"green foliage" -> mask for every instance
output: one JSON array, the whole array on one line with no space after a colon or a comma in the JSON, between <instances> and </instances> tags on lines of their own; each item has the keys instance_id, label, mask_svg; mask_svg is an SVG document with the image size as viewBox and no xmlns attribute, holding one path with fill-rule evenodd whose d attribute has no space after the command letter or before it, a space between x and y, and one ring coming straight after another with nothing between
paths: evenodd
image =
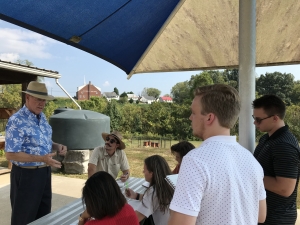
<instances>
[{"instance_id":1,"label":"green foliage","mask_svg":"<svg viewBox=\"0 0 300 225\"><path fill-rule=\"evenodd\" d=\"M227 69L223 71L222 75L225 83L233 87L238 90L239 80L239 73L238 69ZM216 83L216 80L214 80L214 83ZM220 78L219 81L221 81Z\"/></svg>"},{"instance_id":2,"label":"green foliage","mask_svg":"<svg viewBox=\"0 0 300 225\"><path fill-rule=\"evenodd\" d=\"M180 82L174 85L171 90L172 98L173 96L173 101L176 103L181 104L190 100L190 103L192 99L190 95L190 88L188 82L189 81L183 81L185 82Z\"/></svg>"},{"instance_id":3,"label":"green foliage","mask_svg":"<svg viewBox=\"0 0 300 225\"><path fill-rule=\"evenodd\" d=\"M285 73L283 74L279 72L275 72L273 73L266 73L265 75L261 75L257 80L256 85L256 91L257 89L259 95L273 94L278 96L279 97L288 105L292 104L291 103L292 94L294 86L294 76L291 74L287 74Z\"/></svg>"},{"instance_id":4,"label":"green foliage","mask_svg":"<svg viewBox=\"0 0 300 225\"><path fill-rule=\"evenodd\" d=\"M119 108L118 104L116 100L111 100L111 102L109 102L106 109L105 108L104 114L110 117L110 123L111 131L115 130L119 130L120 131L122 120L123 120L121 110Z\"/></svg>"},{"instance_id":5,"label":"green foliage","mask_svg":"<svg viewBox=\"0 0 300 225\"><path fill-rule=\"evenodd\" d=\"M142 137L151 140L158 139L162 137L166 139L189 140L198 140L192 135L191 123L189 119L191 113L190 108L194 89L199 86L216 83L226 83L238 89L238 70L234 69L233 70L215 71L205 71L199 74L193 75L190 80L177 83L172 87L171 94L175 103L171 104L160 102L155 102L151 104L141 104L138 99L135 104L129 104L135 102L131 99L128 101L127 93L133 92L123 92L120 96L120 101L113 100L109 102L104 97L91 97L90 100L78 101L82 109L89 110L105 114L111 118L111 130L119 130L126 138L137 137ZM290 74L281 74L277 72L270 74L262 75L258 80L257 84L259 88L256 93L256 98L268 91L276 92L280 97L284 96L284 101L292 103L287 107L287 111L285 121L289 126L294 135L300 140L300 81L293 81L294 77ZM0 107L6 107L19 108L21 103L21 85L7 85L3 86L3 92L0 96ZM55 98L55 100L47 102L44 112L48 119L53 114L54 110L61 107L78 108L69 98ZM143 93L157 98L160 94L160 90L153 88L144 88ZM231 131L231 134L238 135L238 122ZM256 133L257 140L264 134L258 131ZM149 93L153 89L156 95Z\"/></svg>"},{"instance_id":6,"label":"green foliage","mask_svg":"<svg viewBox=\"0 0 300 225\"><path fill-rule=\"evenodd\" d=\"M9 84L7 85L3 85L3 93L0 94L0 107L3 108L15 108L17 109L21 107L21 85L19 84Z\"/></svg>"},{"instance_id":7,"label":"green foliage","mask_svg":"<svg viewBox=\"0 0 300 225\"><path fill-rule=\"evenodd\" d=\"M134 101L132 98L130 98L129 102L131 105Z\"/></svg>"},{"instance_id":8,"label":"green foliage","mask_svg":"<svg viewBox=\"0 0 300 225\"><path fill-rule=\"evenodd\" d=\"M211 71L207 71L207 72L210 76L212 79L214 84L222 84L226 83L224 76L225 75L221 72L217 70L213 70Z\"/></svg>"},{"instance_id":9,"label":"green foliage","mask_svg":"<svg viewBox=\"0 0 300 225\"><path fill-rule=\"evenodd\" d=\"M14 62L18 63L22 65L31 66L31 67L35 65L34 64L26 59L24 60L19 59Z\"/></svg>"},{"instance_id":10,"label":"green foliage","mask_svg":"<svg viewBox=\"0 0 300 225\"><path fill-rule=\"evenodd\" d=\"M124 92L119 96L122 97L128 97L126 92Z\"/></svg>"},{"instance_id":11,"label":"green foliage","mask_svg":"<svg viewBox=\"0 0 300 225\"><path fill-rule=\"evenodd\" d=\"M124 104L128 103L128 98L126 94L126 97L120 97L118 102L122 104Z\"/></svg>"},{"instance_id":12,"label":"green foliage","mask_svg":"<svg viewBox=\"0 0 300 225\"><path fill-rule=\"evenodd\" d=\"M5 156L5 152L2 148L0 151L0 157L4 157Z\"/></svg>"},{"instance_id":13,"label":"green foliage","mask_svg":"<svg viewBox=\"0 0 300 225\"><path fill-rule=\"evenodd\" d=\"M292 90L291 96L291 100L293 104L300 104L300 81L295 81L294 84L294 86Z\"/></svg>"},{"instance_id":14,"label":"green foliage","mask_svg":"<svg viewBox=\"0 0 300 225\"><path fill-rule=\"evenodd\" d=\"M285 119L286 124L288 124L291 131L295 136L298 139L296 140L300 140L300 105L295 105L287 107Z\"/></svg>"},{"instance_id":15,"label":"green foliage","mask_svg":"<svg viewBox=\"0 0 300 225\"><path fill-rule=\"evenodd\" d=\"M156 99L160 96L161 92L161 91L155 88L146 88L146 93L148 96L152 96Z\"/></svg>"},{"instance_id":16,"label":"green foliage","mask_svg":"<svg viewBox=\"0 0 300 225\"><path fill-rule=\"evenodd\" d=\"M119 95L119 90L115 87L113 91L114 92L118 95Z\"/></svg>"},{"instance_id":17,"label":"green foliage","mask_svg":"<svg viewBox=\"0 0 300 225\"><path fill-rule=\"evenodd\" d=\"M214 84L213 83L213 79L211 77L209 72L204 71L204 72L201 73L197 75L192 75L191 78L188 83L190 91L190 98L193 98L194 96L194 91L195 91L197 87L208 85Z\"/></svg>"},{"instance_id":18,"label":"green foliage","mask_svg":"<svg viewBox=\"0 0 300 225\"><path fill-rule=\"evenodd\" d=\"M57 106L54 101L51 101L47 102L47 103L43 111L47 119L49 120L50 116L52 116L54 112L55 109L59 108L61 108Z\"/></svg>"}]
</instances>

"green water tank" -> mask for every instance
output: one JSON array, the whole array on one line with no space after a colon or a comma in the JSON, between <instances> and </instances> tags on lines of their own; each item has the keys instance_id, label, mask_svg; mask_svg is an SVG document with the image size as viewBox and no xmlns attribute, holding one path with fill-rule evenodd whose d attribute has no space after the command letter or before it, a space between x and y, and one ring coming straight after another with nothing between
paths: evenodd
<instances>
[{"instance_id":1,"label":"green water tank","mask_svg":"<svg viewBox=\"0 0 300 225\"><path fill-rule=\"evenodd\" d=\"M52 127L53 132L52 139L54 142L63 144L67 146L68 150L78 150L93 149L97 146L104 145L104 141L101 135L103 132L108 133L110 132L110 117L93 111L85 110L69 110L50 116L49 123Z\"/></svg>"},{"instance_id":2,"label":"green water tank","mask_svg":"<svg viewBox=\"0 0 300 225\"><path fill-rule=\"evenodd\" d=\"M67 111L72 110L74 109L66 107L60 107L62 108L58 108L54 110L54 114L56 114Z\"/></svg>"}]
</instances>

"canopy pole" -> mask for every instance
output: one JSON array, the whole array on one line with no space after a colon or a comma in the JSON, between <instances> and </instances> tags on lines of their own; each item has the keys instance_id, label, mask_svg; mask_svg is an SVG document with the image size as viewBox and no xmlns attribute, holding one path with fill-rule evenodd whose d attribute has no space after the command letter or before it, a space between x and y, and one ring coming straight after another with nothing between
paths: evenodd
<instances>
[{"instance_id":1,"label":"canopy pole","mask_svg":"<svg viewBox=\"0 0 300 225\"><path fill-rule=\"evenodd\" d=\"M252 107L251 103L255 98L255 82L256 44L256 0L239 0L239 91L241 99L241 111L239 119L239 143L253 153L255 146L255 127L253 123L252 114Z\"/></svg>"}]
</instances>

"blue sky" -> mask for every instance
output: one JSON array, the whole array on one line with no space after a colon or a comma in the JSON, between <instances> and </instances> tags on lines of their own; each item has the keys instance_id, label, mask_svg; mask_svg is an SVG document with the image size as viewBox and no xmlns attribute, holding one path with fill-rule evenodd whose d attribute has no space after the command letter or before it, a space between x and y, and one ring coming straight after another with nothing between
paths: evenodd
<instances>
[{"instance_id":1,"label":"blue sky","mask_svg":"<svg viewBox=\"0 0 300 225\"><path fill-rule=\"evenodd\" d=\"M159 73L137 74L133 75L128 81L126 73L117 67L101 59L83 51L30 31L1 20L0 21L0 60L15 62L18 59L29 60L37 67L49 70L58 71L62 76L58 81L67 91L71 96L75 96L78 87L90 81L96 86L100 88L102 92L106 92L113 91L114 87L117 87L120 93L132 91L136 94L140 94L145 87L150 88L156 88L161 91L161 95L170 94L171 89L176 83L189 80L192 75L200 73L202 71L179 72ZM300 65L293 65L289 66L283 66L255 68L258 75L276 71L284 73L291 73L295 76L295 80L300 80ZM49 93L55 96L61 96L66 97L63 91L58 87L53 79L46 79L45 82L48 88Z\"/></svg>"}]
</instances>

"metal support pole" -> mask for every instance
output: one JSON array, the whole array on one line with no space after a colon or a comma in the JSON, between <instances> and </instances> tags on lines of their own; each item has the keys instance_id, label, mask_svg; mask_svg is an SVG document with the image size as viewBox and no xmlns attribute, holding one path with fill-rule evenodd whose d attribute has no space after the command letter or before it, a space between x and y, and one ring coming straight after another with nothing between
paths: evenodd
<instances>
[{"instance_id":1,"label":"metal support pole","mask_svg":"<svg viewBox=\"0 0 300 225\"><path fill-rule=\"evenodd\" d=\"M252 112L252 108L251 104L255 97L255 81L256 43L256 0L239 0L239 91L241 99L241 111L239 119L239 143L253 153L255 146L255 126L253 125Z\"/></svg>"}]
</instances>

